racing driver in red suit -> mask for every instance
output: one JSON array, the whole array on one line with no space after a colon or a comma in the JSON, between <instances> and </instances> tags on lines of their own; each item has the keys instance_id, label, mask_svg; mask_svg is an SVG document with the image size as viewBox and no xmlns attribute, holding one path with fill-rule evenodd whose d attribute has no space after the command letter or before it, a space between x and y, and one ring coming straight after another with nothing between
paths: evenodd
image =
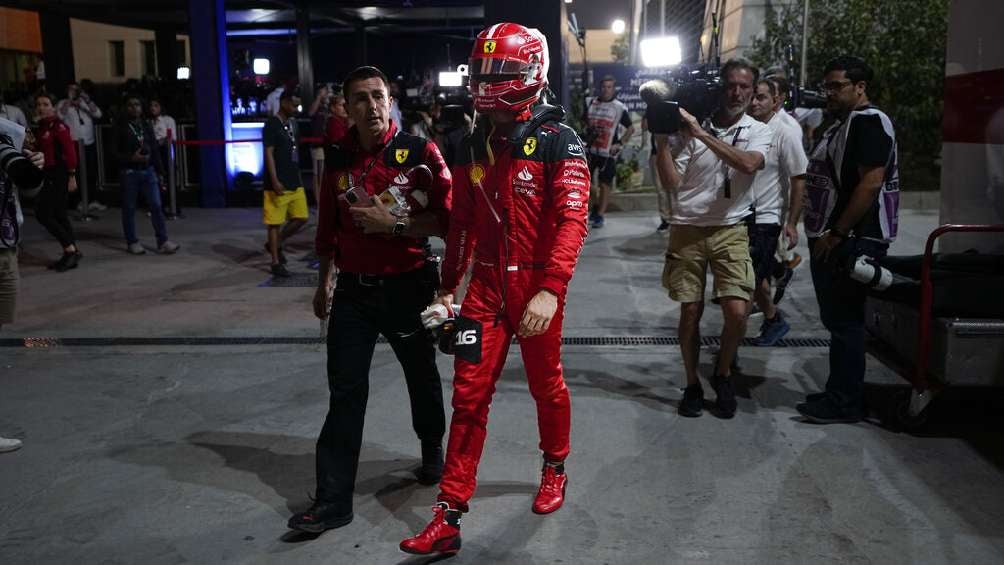
<instances>
[{"instance_id":1,"label":"racing driver in red suit","mask_svg":"<svg viewBox=\"0 0 1004 565\"><path fill-rule=\"evenodd\" d=\"M541 484L531 509L537 514L549 514L562 506L567 480L563 463L569 452L570 402L560 363L561 330L566 291L587 232L586 221L589 196L589 171L580 139L571 128L560 123L565 110L539 100L547 84L548 57L546 39L538 32L513 23L500 23L481 32L476 39L469 66L471 91L480 117L472 134L465 139L454 167L453 207L438 302L451 309L455 291L473 259L472 277L456 324L453 411L445 463L433 519L421 533L400 543L401 550L412 554L454 553L460 549L460 518L476 488L476 475L485 440L489 406L514 333L518 338L531 394L537 406L540 447L544 457Z\"/></svg>"}]
</instances>

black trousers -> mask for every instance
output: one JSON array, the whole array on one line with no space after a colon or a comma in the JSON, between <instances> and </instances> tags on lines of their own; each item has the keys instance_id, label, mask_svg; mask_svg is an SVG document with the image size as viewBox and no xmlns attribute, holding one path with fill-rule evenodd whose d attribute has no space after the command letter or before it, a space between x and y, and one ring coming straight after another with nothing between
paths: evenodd
<instances>
[{"instance_id":1,"label":"black trousers","mask_svg":"<svg viewBox=\"0 0 1004 565\"><path fill-rule=\"evenodd\" d=\"M368 375L377 337L382 334L388 341L402 366L410 400L413 428L421 442L440 444L445 433L445 419L441 381L436 364L435 348L420 320L420 313L433 299L439 282L435 264L430 262L427 267L397 276L379 278L346 273L339 273L330 317L327 341L327 367L330 396L329 410L317 443L316 458L317 500L339 504L345 513L352 511L352 498L357 471L368 395Z\"/></svg>"},{"instance_id":2,"label":"black trousers","mask_svg":"<svg viewBox=\"0 0 1004 565\"><path fill-rule=\"evenodd\" d=\"M35 208L36 218L49 233L65 248L75 243L75 235L67 214L68 190L67 184L68 178L66 170L60 167L45 170L45 183L36 200Z\"/></svg>"},{"instance_id":3,"label":"black trousers","mask_svg":"<svg viewBox=\"0 0 1004 565\"><path fill-rule=\"evenodd\" d=\"M825 387L826 391L841 408L853 413L864 411L864 382L866 359L865 336L865 305L869 289L864 285L834 271L834 261L865 255L879 260L887 254L888 244L859 239L848 240L832 252L830 260L825 262L813 252L817 238L810 238L808 242L811 255L811 272L822 323L832 336L829 351L829 374Z\"/></svg>"}]
</instances>

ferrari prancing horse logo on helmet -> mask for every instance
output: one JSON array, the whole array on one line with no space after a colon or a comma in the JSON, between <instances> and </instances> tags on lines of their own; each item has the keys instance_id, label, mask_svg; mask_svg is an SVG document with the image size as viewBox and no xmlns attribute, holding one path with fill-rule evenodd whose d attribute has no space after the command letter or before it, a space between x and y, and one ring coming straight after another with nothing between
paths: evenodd
<instances>
[{"instance_id":1,"label":"ferrari prancing horse logo on helmet","mask_svg":"<svg viewBox=\"0 0 1004 565\"><path fill-rule=\"evenodd\" d=\"M407 159L409 155L410 149L399 149L395 151L395 157L396 161L400 164L404 164Z\"/></svg>"},{"instance_id":2,"label":"ferrari prancing horse logo on helmet","mask_svg":"<svg viewBox=\"0 0 1004 565\"><path fill-rule=\"evenodd\" d=\"M484 42L483 50L485 54L491 54L495 52L496 48L496 41L492 40L488 40Z\"/></svg>"},{"instance_id":3,"label":"ferrari prancing horse logo on helmet","mask_svg":"<svg viewBox=\"0 0 1004 565\"><path fill-rule=\"evenodd\" d=\"M527 157L532 155L536 149L538 141L536 137L529 137L526 141L523 147L523 151Z\"/></svg>"}]
</instances>

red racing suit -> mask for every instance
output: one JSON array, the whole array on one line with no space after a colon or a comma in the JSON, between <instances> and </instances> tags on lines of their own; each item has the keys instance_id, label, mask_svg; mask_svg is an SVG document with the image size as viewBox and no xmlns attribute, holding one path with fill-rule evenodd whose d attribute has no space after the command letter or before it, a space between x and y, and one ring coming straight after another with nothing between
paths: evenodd
<instances>
[{"instance_id":1,"label":"red racing suit","mask_svg":"<svg viewBox=\"0 0 1004 565\"><path fill-rule=\"evenodd\" d=\"M454 170L453 206L442 273L442 291L454 293L473 257L472 277L457 322L453 412L439 499L465 511L476 486L476 474L485 439L489 406L513 336L530 299L540 290L550 291L558 297L558 308L545 334L519 340L530 391L537 405L540 447L547 461L563 461L569 452L570 402L560 363L561 332L566 291L585 237L590 178L582 144L575 132L548 115L538 117L510 140L494 137L486 140L481 126L463 142Z\"/></svg>"}]
</instances>

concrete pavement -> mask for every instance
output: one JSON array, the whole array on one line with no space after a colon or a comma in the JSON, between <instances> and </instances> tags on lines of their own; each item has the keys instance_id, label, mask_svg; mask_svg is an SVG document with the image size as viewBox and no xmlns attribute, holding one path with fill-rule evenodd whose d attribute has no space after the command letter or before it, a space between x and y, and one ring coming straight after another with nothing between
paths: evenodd
<instances>
[{"instance_id":1,"label":"concrete pavement","mask_svg":"<svg viewBox=\"0 0 1004 565\"><path fill-rule=\"evenodd\" d=\"M397 551L397 542L424 526L437 490L417 485L411 473L419 459L400 368L385 344L375 354L353 524L315 538L289 535L284 524L290 514L308 506L313 484L313 445L327 406L323 347L310 342L320 329L310 312L311 288L260 286L268 280L258 210L188 210L189 219L168 223L172 238L183 245L178 256L128 256L114 213L79 227L85 259L78 270L58 275L43 268L59 249L29 220L19 321L1 331L0 388L0 435L25 439L21 451L0 455L0 560L6 563L209 563L423 563ZM997 420L968 419L972 404L947 412L945 425L917 435L896 434L872 423L821 427L800 422L793 405L826 381L826 350L818 347L742 348L739 411L734 420L677 417L684 371L675 345L617 345L614 337L674 337L678 310L659 286L664 244L652 213L611 213L605 228L591 233L570 291L566 337L606 339L610 345L568 345L563 352L573 403L573 452L568 462L570 482L566 507L547 517L528 511L539 475L536 423L517 348L513 348L494 400L479 488L463 527L464 547L454 563L998 563L1004 558L1003 433ZM806 268L795 278L784 307L793 323L792 337L823 338ZM937 219L933 213L904 213L895 254L916 253ZM12 345L23 337L108 338L89 345L26 348ZM870 358L868 381L883 384L902 383L892 371ZM293 242L293 269L308 280L310 272L294 258L310 248L307 234ZM722 318L709 307L702 333L716 336ZM113 338L151 338L142 345L117 345ZM449 392L450 359L440 356L440 368ZM224 338L262 339L258 345L229 345ZM177 338L205 338L200 345L180 345Z\"/></svg>"}]
</instances>

